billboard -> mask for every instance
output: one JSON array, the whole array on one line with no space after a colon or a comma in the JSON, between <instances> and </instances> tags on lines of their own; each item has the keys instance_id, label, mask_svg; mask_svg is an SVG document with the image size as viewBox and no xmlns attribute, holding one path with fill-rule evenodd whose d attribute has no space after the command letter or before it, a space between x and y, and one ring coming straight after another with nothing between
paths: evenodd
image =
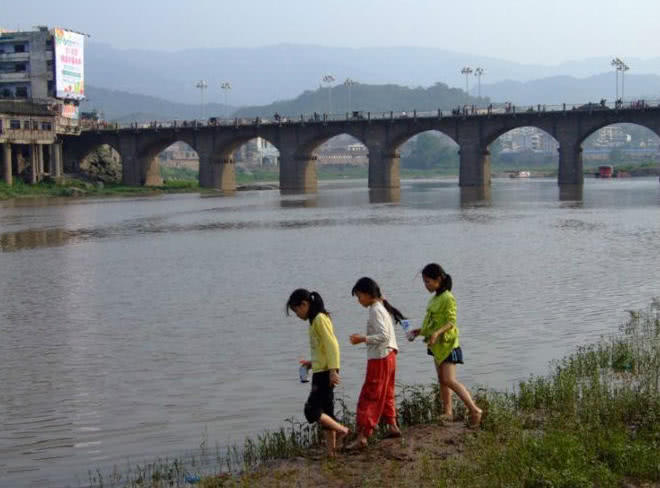
<instances>
[{"instance_id":1,"label":"billboard","mask_svg":"<svg viewBox=\"0 0 660 488\"><path fill-rule=\"evenodd\" d=\"M55 54L55 64L56 98L70 99L79 100L84 98L84 35L55 27L54 32Z\"/></svg>"},{"instance_id":2,"label":"billboard","mask_svg":"<svg viewBox=\"0 0 660 488\"><path fill-rule=\"evenodd\" d=\"M77 105L69 104L62 104L61 107L61 116L68 119L79 120L79 108Z\"/></svg>"}]
</instances>

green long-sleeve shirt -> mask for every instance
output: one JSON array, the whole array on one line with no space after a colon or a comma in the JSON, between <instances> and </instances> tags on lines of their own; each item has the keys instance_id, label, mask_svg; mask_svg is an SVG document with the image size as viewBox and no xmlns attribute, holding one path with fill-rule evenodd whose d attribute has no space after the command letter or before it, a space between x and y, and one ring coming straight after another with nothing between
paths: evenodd
<instances>
[{"instance_id":1,"label":"green long-sleeve shirt","mask_svg":"<svg viewBox=\"0 0 660 488\"><path fill-rule=\"evenodd\" d=\"M340 354L338 342L335 336L332 323L329 317L325 314L319 313L314 319L309 329L309 336L311 352L312 372L321 372L340 368Z\"/></svg>"},{"instance_id":2,"label":"green long-sleeve shirt","mask_svg":"<svg viewBox=\"0 0 660 488\"><path fill-rule=\"evenodd\" d=\"M429 347L434 356L435 360L439 363L445 360L449 355L453 349L459 347L459 332L456 321L456 312L457 308L455 299L450 291L446 291L439 295L434 295L429 302L420 333L424 338L427 343L432 334L448 323L454 324L452 328L442 334L434 345Z\"/></svg>"}]
</instances>

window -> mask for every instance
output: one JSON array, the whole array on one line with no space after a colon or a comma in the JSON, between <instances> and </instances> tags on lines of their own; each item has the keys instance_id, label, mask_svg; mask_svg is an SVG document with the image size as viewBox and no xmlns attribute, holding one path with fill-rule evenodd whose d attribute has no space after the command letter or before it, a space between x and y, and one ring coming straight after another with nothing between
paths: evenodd
<instances>
[{"instance_id":1,"label":"window","mask_svg":"<svg viewBox=\"0 0 660 488\"><path fill-rule=\"evenodd\" d=\"M27 70L27 65L24 63L18 63L16 64L15 65L15 72L26 72Z\"/></svg>"},{"instance_id":2,"label":"window","mask_svg":"<svg viewBox=\"0 0 660 488\"><path fill-rule=\"evenodd\" d=\"M30 130L30 122L29 120L25 120L23 124L23 128L26 130Z\"/></svg>"},{"instance_id":3,"label":"window","mask_svg":"<svg viewBox=\"0 0 660 488\"><path fill-rule=\"evenodd\" d=\"M14 52L17 53L22 53L26 52L25 45L26 44L18 44L14 45Z\"/></svg>"},{"instance_id":4,"label":"window","mask_svg":"<svg viewBox=\"0 0 660 488\"><path fill-rule=\"evenodd\" d=\"M49 122L42 122L41 125L42 130L47 131L51 131L52 129L52 124Z\"/></svg>"},{"instance_id":5,"label":"window","mask_svg":"<svg viewBox=\"0 0 660 488\"><path fill-rule=\"evenodd\" d=\"M21 124L20 120L15 119L11 119L13 120L10 120L10 129L17 130L18 130L21 128Z\"/></svg>"},{"instance_id":6,"label":"window","mask_svg":"<svg viewBox=\"0 0 660 488\"><path fill-rule=\"evenodd\" d=\"M15 96L18 98L27 98L28 96L28 92L27 87L16 87Z\"/></svg>"},{"instance_id":7,"label":"window","mask_svg":"<svg viewBox=\"0 0 660 488\"><path fill-rule=\"evenodd\" d=\"M39 130L39 122L37 121L32 121L32 130Z\"/></svg>"}]
</instances>

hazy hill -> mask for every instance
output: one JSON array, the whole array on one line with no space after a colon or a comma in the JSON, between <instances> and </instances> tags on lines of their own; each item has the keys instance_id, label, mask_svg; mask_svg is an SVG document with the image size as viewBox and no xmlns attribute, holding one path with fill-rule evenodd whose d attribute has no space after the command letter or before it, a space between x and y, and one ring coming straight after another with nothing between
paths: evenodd
<instances>
[{"instance_id":1,"label":"hazy hill","mask_svg":"<svg viewBox=\"0 0 660 488\"><path fill-rule=\"evenodd\" d=\"M110 90L87 85L86 90L87 99L82 105L81 109L86 112L95 109L102 113L105 120L119 121L121 122L178 119L197 119L201 117L201 108L200 103L192 104L176 103L160 98L115 90ZM234 111L235 107L226 107L219 103L206 104L205 111L206 116L215 116L229 114Z\"/></svg>"},{"instance_id":2,"label":"hazy hill","mask_svg":"<svg viewBox=\"0 0 660 488\"><path fill-rule=\"evenodd\" d=\"M612 101L616 98L616 81L614 71L581 79L565 76L559 76L523 82L515 81L503 81L498 83L482 85L481 93L497 101L510 101L516 104L576 104L592 101L596 102L602 98ZM625 79L625 96L627 100L635 98L660 99L660 75L637 75L626 74Z\"/></svg>"},{"instance_id":3,"label":"hazy hill","mask_svg":"<svg viewBox=\"0 0 660 488\"><path fill-rule=\"evenodd\" d=\"M378 85L356 84L350 88L350 111L378 112L399 111L413 112L413 110L422 111L448 110L464 104L488 105L488 99L479 99L468 95L462 90L450 87L441 83L437 83L428 88L410 88L397 85ZM320 88L316 90L307 90L293 100L278 102L267 105L242 108L235 112L237 116L251 117L258 116L270 117L276 112L282 115L296 116L298 114L309 114L313 112L323 113L329 111L329 103L332 102L332 112L341 114L349 112L349 88L342 84L331 89L330 97L327 88Z\"/></svg>"},{"instance_id":4,"label":"hazy hill","mask_svg":"<svg viewBox=\"0 0 660 488\"><path fill-rule=\"evenodd\" d=\"M261 105L292 98L313 87L318 87L324 74L332 73L339 84L348 77L364 84L394 84L412 87L428 87L439 81L455 87L465 87L465 78L459 72L464 65L481 66L486 69L483 83L498 83L505 80L527 81L561 75L583 77L610 71L609 58L595 58L582 61L572 61L554 66L528 65L492 58L431 48L403 47L387 47L358 49L285 44L255 48L194 49L171 52L134 49L122 50L103 44L90 42L86 48L86 81L92 86L148 95L181 103L198 104L201 92L195 87L196 80L208 80L207 101L220 103L225 100L219 83L230 80L233 89L228 93L228 105ZM660 73L660 57L647 60L625 58L633 73ZM472 88L477 84L473 75L469 81Z\"/></svg>"}]
</instances>

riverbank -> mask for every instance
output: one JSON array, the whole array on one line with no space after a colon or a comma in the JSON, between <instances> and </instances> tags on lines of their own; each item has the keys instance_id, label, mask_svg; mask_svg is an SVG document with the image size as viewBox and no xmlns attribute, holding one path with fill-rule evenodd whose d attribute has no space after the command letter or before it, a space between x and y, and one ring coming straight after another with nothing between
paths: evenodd
<instances>
[{"instance_id":1,"label":"riverbank","mask_svg":"<svg viewBox=\"0 0 660 488\"><path fill-rule=\"evenodd\" d=\"M191 462L179 460L156 463L110 477L90 476L90 486L164 487L169 486L198 486L205 488L259 486L266 487L326 486L331 487L420 487L586 487L660 487L660 300L655 300L647 309L631 313L617 334L591 345L578 347L574 353L552 364L548 376L531 376L513 392L477 391L474 398L484 411L481 428L473 431L465 426L466 411L456 404L454 422L442 420L437 386L398 387L398 413L404 436L399 439L374 439L365 451L356 454L343 452L334 459L325 459L318 430L293 420L278 432L265 434L222 452L209 453L203 440L202 454ZM354 415L339 402L339 420L355 429Z\"/></svg>"}]
</instances>

